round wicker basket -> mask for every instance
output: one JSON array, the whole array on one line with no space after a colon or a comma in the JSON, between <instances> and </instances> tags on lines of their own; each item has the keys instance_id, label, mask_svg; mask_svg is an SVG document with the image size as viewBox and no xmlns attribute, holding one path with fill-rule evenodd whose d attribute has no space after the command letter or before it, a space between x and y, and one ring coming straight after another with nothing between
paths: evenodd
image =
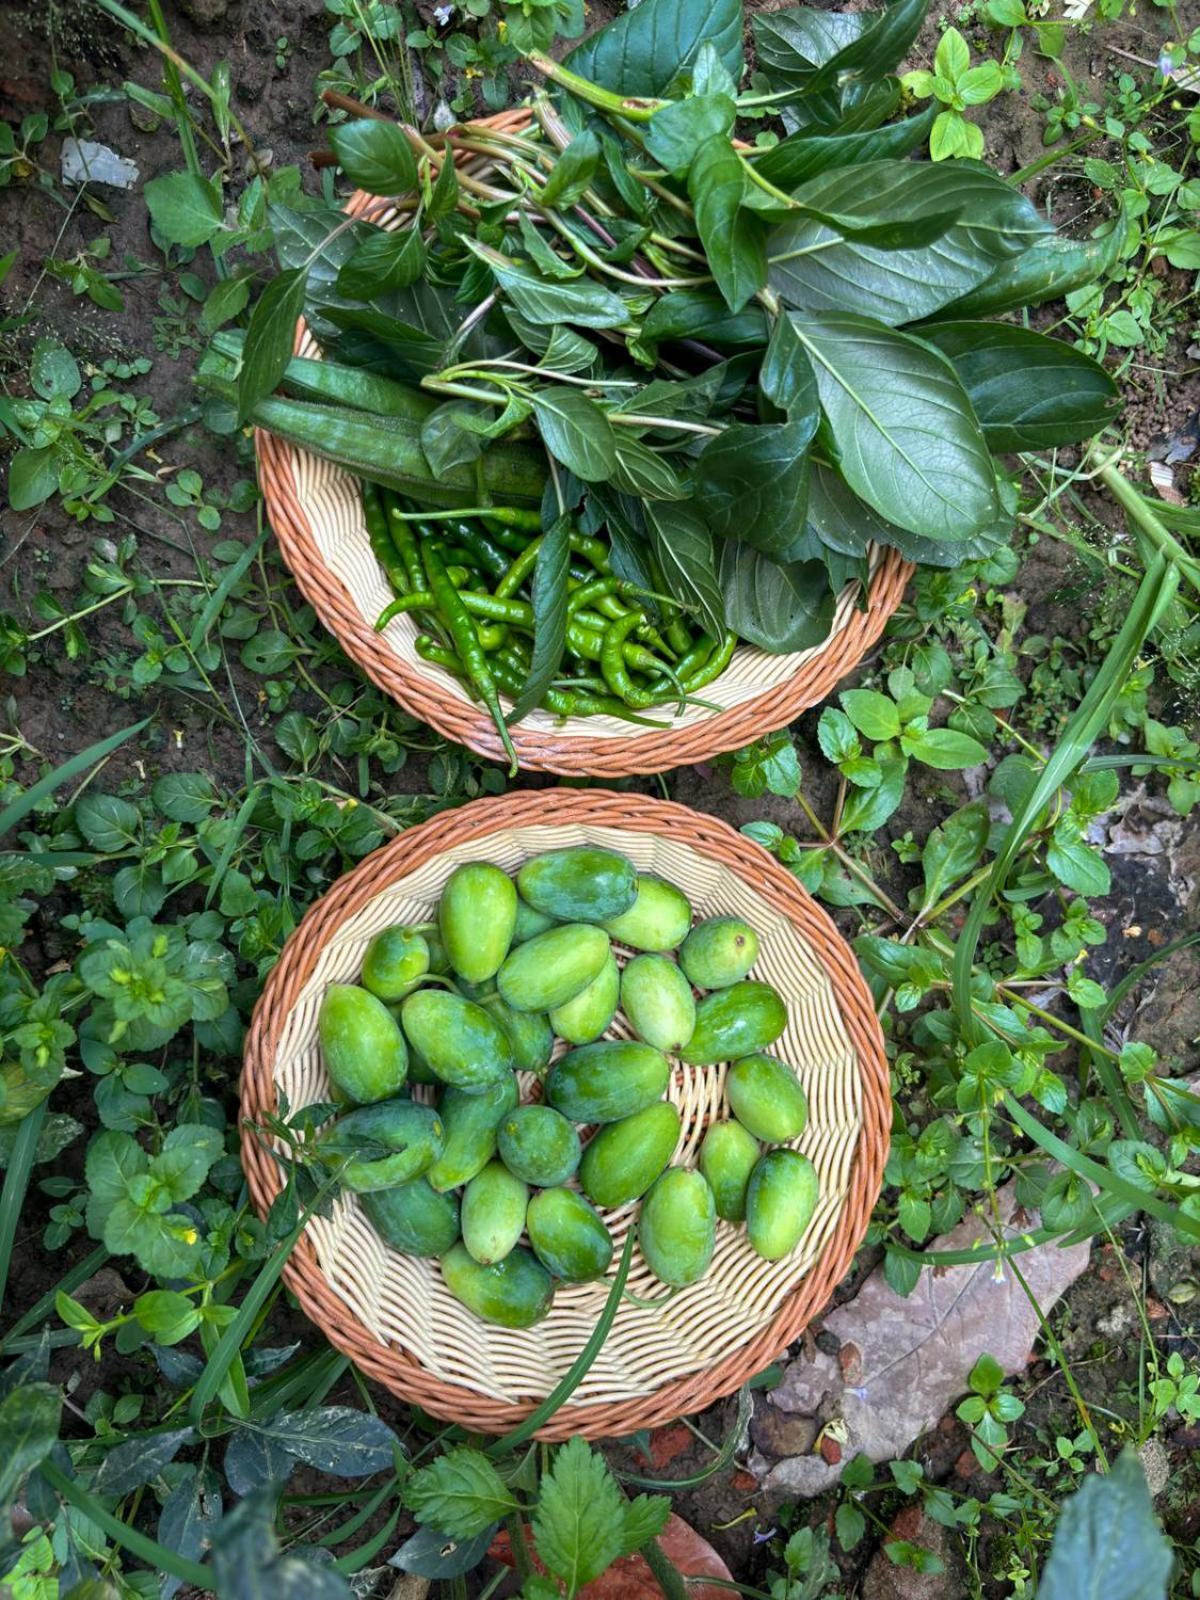
<instances>
[{"instance_id":1,"label":"round wicker basket","mask_svg":"<svg viewBox=\"0 0 1200 1600\"><path fill-rule=\"evenodd\" d=\"M819 703L862 659L898 605L912 569L895 549L875 548L865 603L855 583L840 594L831 633L819 646L795 654L771 655L749 646L739 647L729 668L703 694L719 711L690 707L666 729L645 728L607 717L558 718L539 709L511 731L521 767L565 775L619 776L654 773L715 757L788 724L807 708ZM348 473L259 429L256 435L259 474L269 518L298 586L346 652L379 688L442 735L492 760L505 757L491 719L450 674L418 657L413 646L420 628L411 616L397 617L381 635L372 625L393 595L368 543L357 483ZM361 192L350 200L348 211L392 227L402 219ZM528 123L529 111L517 108L485 121L516 132ZM319 357L320 349L302 320L297 325L296 353Z\"/></svg>"},{"instance_id":2,"label":"round wicker basket","mask_svg":"<svg viewBox=\"0 0 1200 1600\"><path fill-rule=\"evenodd\" d=\"M540 1433L545 1438L620 1436L707 1407L769 1364L823 1308L860 1243L881 1184L890 1124L888 1073L879 1026L856 960L828 917L783 867L727 825L675 804L608 792L564 789L521 793L474 803L408 831L348 874L312 909L284 948L256 1010L247 1040L242 1088L243 1160L254 1204L264 1215L281 1186L281 1171L253 1125L284 1091L293 1109L329 1097L315 1032L320 997L329 982L356 980L367 940L383 926L427 919L451 870L465 860L486 858L509 870L538 851L586 842L608 845L685 889L698 916L741 914L758 929L762 948L754 973L775 984L789 1005L789 1028L774 1050L797 1067L809 1097L810 1124L798 1143L819 1169L821 1199L804 1237L791 1256L767 1263L752 1252L743 1228L720 1223L713 1265L699 1284L667 1294L635 1251L627 1292L603 1349L572 1399ZM606 1282L559 1287L550 1315L530 1330L514 1331L483 1324L449 1295L436 1262L404 1256L388 1248L370 1226L355 1196L342 1195L328 1218L314 1218L284 1273L290 1288L330 1341L398 1396L472 1429L498 1433L516 1425L555 1387L585 1344L609 1290ZM725 1114L724 1067L676 1067L668 1093L684 1117L676 1164L692 1161L708 1121ZM607 1214L619 1248L637 1213L633 1204Z\"/></svg>"}]
</instances>

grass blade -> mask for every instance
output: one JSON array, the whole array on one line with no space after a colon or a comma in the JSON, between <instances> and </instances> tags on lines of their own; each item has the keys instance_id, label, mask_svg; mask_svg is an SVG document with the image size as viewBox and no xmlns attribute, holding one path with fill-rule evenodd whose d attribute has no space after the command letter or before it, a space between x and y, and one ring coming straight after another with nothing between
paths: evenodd
<instances>
[{"instance_id":1,"label":"grass blade","mask_svg":"<svg viewBox=\"0 0 1200 1600\"><path fill-rule=\"evenodd\" d=\"M45 1459L37 1469L62 1499L82 1512L115 1542L146 1563L154 1570L167 1573L206 1593L211 1593L211 1568L187 1559L121 1521L104 1507L99 1499L63 1473L52 1459Z\"/></svg>"},{"instance_id":2,"label":"grass blade","mask_svg":"<svg viewBox=\"0 0 1200 1600\"><path fill-rule=\"evenodd\" d=\"M23 1118L18 1127L0 1198L0 1310L2 1308L17 1227L36 1153L37 1144L48 1107L44 1100Z\"/></svg>"},{"instance_id":3,"label":"grass blade","mask_svg":"<svg viewBox=\"0 0 1200 1600\"><path fill-rule=\"evenodd\" d=\"M152 719L146 718L93 745L70 759L27 790L0 813L0 838L21 821L45 798L63 784L68 782L105 758L127 740L142 731Z\"/></svg>"},{"instance_id":4,"label":"grass blade","mask_svg":"<svg viewBox=\"0 0 1200 1600\"><path fill-rule=\"evenodd\" d=\"M517 1427L494 1441L485 1451L486 1456L496 1457L507 1453L527 1440L551 1418L566 1402L585 1377L603 1345L614 1321L621 1302L632 1259L634 1232L632 1228L627 1236L621 1259L604 1307L590 1336L573 1364L549 1396Z\"/></svg>"},{"instance_id":5,"label":"grass blade","mask_svg":"<svg viewBox=\"0 0 1200 1600\"><path fill-rule=\"evenodd\" d=\"M51 1289L29 1308L4 1336L0 1338L0 1353L12 1342L53 1312L57 1293L62 1292L71 1294L97 1272L109 1260L109 1253L103 1245L99 1245L78 1263Z\"/></svg>"}]
</instances>

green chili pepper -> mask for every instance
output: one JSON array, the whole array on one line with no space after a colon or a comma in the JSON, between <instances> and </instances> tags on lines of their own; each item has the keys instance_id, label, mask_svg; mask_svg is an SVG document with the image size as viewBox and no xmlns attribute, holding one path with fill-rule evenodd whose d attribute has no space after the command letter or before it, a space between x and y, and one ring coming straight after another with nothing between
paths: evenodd
<instances>
[{"instance_id":1,"label":"green chili pepper","mask_svg":"<svg viewBox=\"0 0 1200 1600\"><path fill-rule=\"evenodd\" d=\"M363 482L361 487L364 518L371 549L382 567L390 585L396 594L404 594L410 587L407 574L401 563L389 530L387 515L379 490L371 482Z\"/></svg>"},{"instance_id":2,"label":"green chili pepper","mask_svg":"<svg viewBox=\"0 0 1200 1600\"><path fill-rule=\"evenodd\" d=\"M543 694L542 707L561 717L595 715L605 715L652 728L666 728L669 724L638 716L620 699L610 695L594 695L581 692L550 689ZM504 659L507 652L501 652L498 664L497 679L506 693L515 697L523 688L527 669L523 665L515 668Z\"/></svg>"},{"instance_id":3,"label":"green chili pepper","mask_svg":"<svg viewBox=\"0 0 1200 1600\"><path fill-rule=\"evenodd\" d=\"M738 635L727 630L711 659L690 677L684 679L684 686L689 694L715 680L729 665L738 643Z\"/></svg>"},{"instance_id":4,"label":"green chili pepper","mask_svg":"<svg viewBox=\"0 0 1200 1600\"><path fill-rule=\"evenodd\" d=\"M686 686L691 678L707 661L716 643L715 639L707 633L702 633L676 663L676 672Z\"/></svg>"},{"instance_id":5,"label":"green chili pepper","mask_svg":"<svg viewBox=\"0 0 1200 1600\"><path fill-rule=\"evenodd\" d=\"M472 686L468 683L466 673L462 663L454 652L438 644L427 634L419 634L414 641L415 651L421 658L439 666L460 680L474 694Z\"/></svg>"},{"instance_id":6,"label":"green chili pepper","mask_svg":"<svg viewBox=\"0 0 1200 1600\"><path fill-rule=\"evenodd\" d=\"M496 585L495 593L498 598L504 598L517 594L532 573L543 541L540 536L529 542L513 560L504 575Z\"/></svg>"},{"instance_id":7,"label":"green chili pepper","mask_svg":"<svg viewBox=\"0 0 1200 1600\"><path fill-rule=\"evenodd\" d=\"M400 509L394 502L388 506L389 528L392 540L408 577L408 591L413 592L425 589L424 569L416 540Z\"/></svg>"},{"instance_id":8,"label":"green chili pepper","mask_svg":"<svg viewBox=\"0 0 1200 1600\"><path fill-rule=\"evenodd\" d=\"M492 718L510 763L509 776L517 776L519 764L501 709L493 675L474 620L449 578L441 555L433 541L429 540L423 545L422 554L429 587L439 613L448 629L456 651L466 670L469 680L477 689Z\"/></svg>"},{"instance_id":9,"label":"green chili pepper","mask_svg":"<svg viewBox=\"0 0 1200 1600\"><path fill-rule=\"evenodd\" d=\"M482 531L465 522L458 525L450 524L453 535L473 555L477 566L494 579L504 575L510 563L503 551Z\"/></svg>"}]
</instances>

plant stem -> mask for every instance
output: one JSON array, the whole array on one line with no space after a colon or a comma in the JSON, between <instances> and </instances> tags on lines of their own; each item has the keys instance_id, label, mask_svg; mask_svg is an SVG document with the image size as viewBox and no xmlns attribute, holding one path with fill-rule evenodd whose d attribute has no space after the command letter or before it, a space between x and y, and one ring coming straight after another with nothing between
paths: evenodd
<instances>
[{"instance_id":1,"label":"plant stem","mask_svg":"<svg viewBox=\"0 0 1200 1600\"><path fill-rule=\"evenodd\" d=\"M656 111L671 103L660 99L625 98L606 90L573 72L542 52L534 50L525 57L531 66L578 98L611 115L622 117L634 122L648 122Z\"/></svg>"},{"instance_id":2,"label":"plant stem","mask_svg":"<svg viewBox=\"0 0 1200 1600\"><path fill-rule=\"evenodd\" d=\"M1174 562L1193 587L1200 591L1200 563L1175 539L1157 516L1146 499L1109 461L1099 469L1098 477L1110 491L1127 515L1137 524L1138 528L1165 557Z\"/></svg>"},{"instance_id":3,"label":"plant stem","mask_svg":"<svg viewBox=\"0 0 1200 1600\"><path fill-rule=\"evenodd\" d=\"M688 1592L684 1578L663 1552L657 1538L652 1538L639 1549L650 1570L662 1590L666 1600L688 1600Z\"/></svg>"}]
</instances>

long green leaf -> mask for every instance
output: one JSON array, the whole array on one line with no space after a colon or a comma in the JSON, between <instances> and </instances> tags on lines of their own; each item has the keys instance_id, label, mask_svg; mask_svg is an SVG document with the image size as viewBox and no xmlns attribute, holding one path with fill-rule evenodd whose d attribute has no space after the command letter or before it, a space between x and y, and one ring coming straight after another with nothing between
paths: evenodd
<instances>
[{"instance_id":1,"label":"long green leaf","mask_svg":"<svg viewBox=\"0 0 1200 1600\"><path fill-rule=\"evenodd\" d=\"M558 519L544 536L539 549L532 582L532 603L535 629L531 662L525 683L505 721L510 726L516 724L539 704L559 669L565 646L568 596L567 581L569 571L571 516L565 515Z\"/></svg>"},{"instance_id":2,"label":"long green leaf","mask_svg":"<svg viewBox=\"0 0 1200 1600\"><path fill-rule=\"evenodd\" d=\"M101 761L127 740L142 731L152 719L146 718L100 741L73 757L35 784L0 813L0 837L10 831L44 799L60 787Z\"/></svg>"},{"instance_id":3,"label":"long green leaf","mask_svg":"<svg viewBox=\"0 0 1200 1600\"><path fill-rule=\"evenodd\" d=\"M44 1100L23 1118L18 1128L0 1197L0 1309L2 1309L8 1274L20 1215L36 1154L37 1143L46 1114L46 1101Z\"/></svg>"},{"instance_id":4,"label":"long green leaf","mask_svg":"<svg viewBox=\"0 0 1200 1600\"><path fill-rule=\"evenodd\" d=\"M606 1339L618 1312L632 1260L634 1232L630 1229L607 1299L594 1328L579 1355L548 1397L517 1427L494 1441L485 1451L486 1455L493 1458L506 1454L531 1437L565 1404L589 1371Z\"/></svg>"},{"instance_id":5,"label":"long green leaf","mask_svg":"<svg viewBox=\"0 0 1200 1600\"><path fill-rule=\"evenodd\" d=\"M46 1459L38 1469L61 1498L81 1511L117 1544L148 1564L152 1570L167 1573L205 1593L212 1593L212 1571L210 1567L189 1560L139 1532L113 1515L99 1500L76 1481L67 1477L52 1460Z\"/></svg>"}]
</instances>

